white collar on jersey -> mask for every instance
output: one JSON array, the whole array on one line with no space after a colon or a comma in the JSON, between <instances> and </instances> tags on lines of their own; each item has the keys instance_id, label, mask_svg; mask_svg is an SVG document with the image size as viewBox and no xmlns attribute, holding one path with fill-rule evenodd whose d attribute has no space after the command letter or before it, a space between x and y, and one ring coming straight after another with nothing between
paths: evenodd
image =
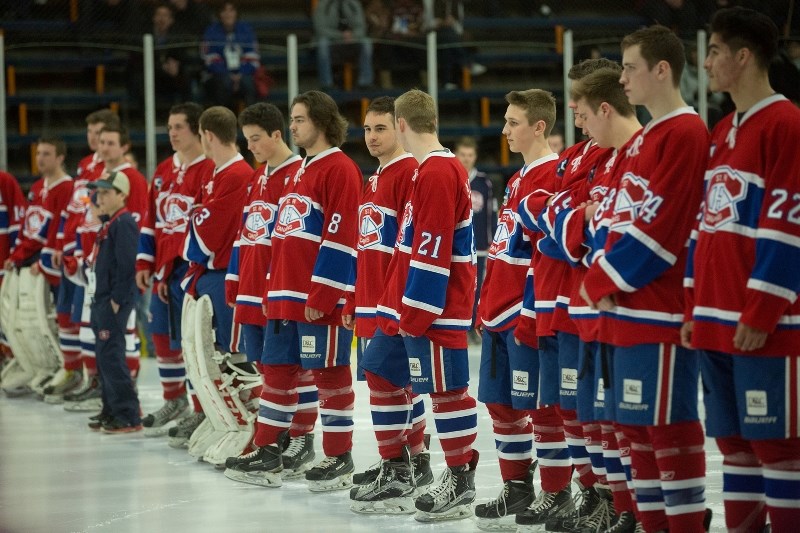
<instances>
[{"instance_id":1,"label":"white collar on jersey","mask_svg":"<svg viewBox=\"0 0 800 533\"><path fill-rule=\"evenodd\" d=\"M237 153L235 156L225 163L214 170L214 176L221 172L235 163L244 159L241 153Z\"/></svg>"},{"instance_id":2,"label":"white collar on jersey","mask_svg":"<svg viewBox=\"0 0 800 533\"><path fill-rule=\"evenodd\" d=\"M785 96L779 93L775 93L765 98L758 102L750 108L742 115L740 121L740 114L736 112L733 113L732 122L732 127L725 138L730 150L735 147L737 133L739 128L752 116L768 106L781 101L788 100Z\"/></svg>"},{"instance_id":3,"label":"white collar on jersey","mask_svg":"<svg viewBox=\"0 0 800 533\"><path fill-rule=\"evenodd\" d=\"M123 171L128 169L133 168L131 164L130 163L126 161L126 162L112 169L111 168L111 172Z\"/></svg>"},{"instance_id":4,"label":"white collar on jersey","mask_svg":"<svg viewBox=\"0 0 800 533\"><path fill-rule=\"evenodd\" d=\"M641 135L644 136L656 126L676 117L684 114L691 115L697 115L697 112L690 106L685 106L676 109L655 120L651 120L643 129Z\"/></svg>"},{"instance_id":5,"label":"white collar on jersey","mask_svg":"<svg viewBox=\"0 0 800 533\"><path fill-rule=\"evenodd\" d=\"M547 155L541 157L531 162L530 164L524 165L520 171L520 177L525 176L530 170L543 164L550 161L556 160L559 158L559 154L553 152Z\"/></svg>"},{"instance_id":6,"label":"white collar on jersey","mask_svg":"<svg viewBox=\"0 0 800 533\"><path fill-rule=\"evenodd\" d=\"M430 152L423 158L422 162L420 162L420 166L430 158L433 157L437 157L454 158L455 156L449 149L445 148L438 150L434 150Z\"/></svg>"}]
</instances>

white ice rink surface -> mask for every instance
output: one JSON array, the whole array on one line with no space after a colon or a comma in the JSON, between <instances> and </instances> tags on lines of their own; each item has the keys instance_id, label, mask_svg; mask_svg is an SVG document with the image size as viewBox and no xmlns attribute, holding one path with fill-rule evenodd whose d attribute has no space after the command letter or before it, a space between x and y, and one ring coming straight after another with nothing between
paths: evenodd
<instances>
[{"instance_id":1,"label":"white ice rink surface","mask_svg":"<svg viewBox=\"0 0 800 533\"><path fill-rule=\"evenodd\" d=\"M183 450L170 449L165 438L145 438L142 434L106 435L90 431L86 426L88 414L65 412L61 406L47 405L31 397L10 398L0 395L0 533L117 532L235 532L346 532L407 531L456 532L479 531L469 519L432 525L415 522L411 516L367 517L350 512L347 490L324 494L310 493L302 482L291 482L276 490L232 482L211 466L193 459ZM495 498L501 486L490 420L485 408L479 403L479 427L476 448L482 453L476 476L477 502ZM370 416L366 383L355 383L356 401L354 444L353 454L357 472L372 466L378 458ZM713 441L707 439L708 481L706 492L709 507L715 512L711 531L725 532L721 491L721 458ZM139 388L144 413L156 410L162 403L155 359L143 359ZM445 466L431 418L428 426L432 435L432 466L437 477ZM472 394L477 395L478 348L471 348ZM321 434L317 425L317 458L321 458Z\"/></svg>"}]
</instances>

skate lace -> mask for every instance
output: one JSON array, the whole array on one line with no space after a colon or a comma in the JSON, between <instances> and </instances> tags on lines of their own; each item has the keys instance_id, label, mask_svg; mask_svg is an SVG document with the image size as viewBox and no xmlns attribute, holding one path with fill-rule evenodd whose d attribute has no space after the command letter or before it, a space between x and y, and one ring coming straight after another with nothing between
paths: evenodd
<instances>
[{"instance_id":1,"label":"skate lace","mask_svg":"<svg viewBox=\"0 0 800 533\"><path fill-rule=\"evenodd\" d=\"M246 460L248 460L254 458L259 454L260 448L255 448L254 450L246 454L239 456L239 459Z\"/></svg>"},{"instance_id":2,"label":"skate lace","mask_svg":"<svg viewBox=\"0 0 800 533\"><path fill-rule=\"evenodd\" d=\"M606 499L601 499L592 514L586 516L586 518L582 525L584 529L587 528L592 528L596 531L613 531L613 528L610 529L610 504Z\"/></svg>"},{"instance_id":3,"label":"skate lace","mask_svg":"<svg viewBox=\"0 0 800 533\"><path fill-rule=\"evenodd\" d=\"M183 408L178 401L167 401L161 408L154 413L154 417L157 419L165 418L169 418L178 412Z\"/></svg>"},{"instance_id":4,"label":"skate lace","mask_svg":"<svg viewBox=\"0 0 800 533\"><path fill-rule=\"evenodd\" d=\"M198 420L202 417L202 413L196 413L196 412L185 418L180 422L179 422L177 426L184 429L191 427L197 424Z\"/></svg>"},{"instance_id":5,"label":"skate lace","mask_svg":"<svg viewBox=\"0 0 800 533\"><path fill-rule=\"evenodd\" d=\"M539 494L530 509L536 512L541 512L552 507L556 497L556 493L552 493L543 491L539 493Z\"/></svg>"},{"instance_id":6,"label":"skate lace","mask_svg":"<svg viewBox=\"0 0 800 533\"><path fill-rule=\"evenodd\" d=\"M590 499L590 492L587 488L579 491L573 496L574 511L569 514L567 518L571 520L577 520L582 516L587 516Z\"/></svg>"},{"instance_id":7,"label":"skate lace","mask_svg":"<svg viewBox=\"0 0 800 533\"><path fill-rule=\"evenodd\" d=\"M335 466L338 460L338 458L334 456L327 456L314 468L322 469L326 469Z\"/></svg>"},{"instance_id":8,"label":"skate lace","mask_svg":"<svg viewBox=\"0 0 800 533\"><path fill-rule=\"evenodd\" d=\"M613 533L627 530L629 526L624 523L625 519L626 518L630 519L632 517L626 515L626 513L621 513L614 524L605 531L608 533ZM635 533L645 533L643 528L640 523L636 522Z\"/></svg>"},{"instance_id":9,"label":"skate lace","mask_svg":"<svg viewBox=\"0 0 800 533\"><path fill-rule=\"evenodd\" d=\"M295 457L301 454L305 447L305 436L301 436L297 437L291 437L290 441L288 446L282 455L291 457Z\"/></svg>"},{"instance_id":10,"label":"skate lace","mask_svg":"<svg viewBox=\"0 0 800 533\"><path fill-rule=\"evenodd\" d=\"M504 483L503 488L497 498L490 501L485 505L490 508L492 507L496 509L501 516L505 516L507 513L507 506L506 501L508 497L509 493L509 487L508 483Z\"/></svg>"},{"instance_id":11,"label":"skate lace","mask_svg":"<svg viewBox=\"0 0 800 533\"><path fill-rule=\"evenodd\" d=\"M428 495L436 502L444 501L449 499L451 494L455 494L456 481L450 469L451 468L446 468L440 478L438 485L429 490Z\"/></svg>"}]
</instances>

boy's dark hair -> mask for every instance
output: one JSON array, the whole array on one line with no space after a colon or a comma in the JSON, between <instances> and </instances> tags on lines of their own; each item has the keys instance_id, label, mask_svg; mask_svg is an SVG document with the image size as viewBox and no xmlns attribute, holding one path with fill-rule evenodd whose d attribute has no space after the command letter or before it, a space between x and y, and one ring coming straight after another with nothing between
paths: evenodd
<instances>
[{"instance_id":1,"label":"boy's dark hair","mask_svg":"<svg viewBox=\"0 0 800 533\"><path fill-rule=\"evenodd\" d=\"M66 144L62 138L54 136L49 135L45 135L38 139L38 144L48 144L54 146L56 152L56 156L66 156L67 151Z\"/></svg>"},{"instance_id":2,"label":"boy's dark hair","mask_svg":"<svg viewBox=\"0 0 800 533\"><path fill-rule=\"evenodd\" d=\"M661 61L665 61L670 65L674 88L679 86L686 59L683 44L674 32L665 26L656 25L640 29L628 35L622 40L621 47L623 52L630 47L638 45L642 57L646 62L650 71Z\"/></svg>"},{"instance_id":3,"label":"boy's dark hair","mask_svg":"<svg viewBox=\"0 0 800 533\"><path fill-rule=\"evenodd\" d=\"M725 44L734 52L746 47L755 56L758 66L764 71L768 70L772 61L778 54L779 47L778 40L778 28L768 16L754 10L740 7L735 7L718 10L714 15L710 25L710 33L716 33Z\"/></svg>"},{"instance_id":4,"label":"boy's dark hair","mask_svg":"<svg viewBox=\"0 0 800 533\"><path fill-rule=\"evenodd\" d=\"M583 98L595 114L603 102L607 103L624 117L632 117L635 113L634 105L630 104L622 86L619 82L619 72L611 69L602 69L592 73L573 84L570 95L571 101L578 102Z\"/></svg>"},{"instance_id":5,"label":"boy's dark hair","mask_svg":"<svg viewBox=\"0 0 800 533\"><path fill-rule=\"evenodd\" d=\"M385 96L381 96L372 100L367 108L366 113L372 112L378 114L390 114L394 121L395 111L395 105L394 107L395 100L393 97Z\"/></svg>"},{"instance_id":6,"label":"boy's dark hair","mask_svg":"<svg viewBox=\"0 0 800 533\"><path fill-rule=\"evenodd\" d=\"M302 104L307 108L308 116L316 127L323 132L327 141L333 146L337 147L342 145L345 141L347 130L347 122L339 112L336 102L328 94L315 90L311 90L296 96L293 100L290 108L297 104Z\"/></svg>"},{"instance_id":7,"label":"boy's dark hair","mask_svg":"<svg viewBox=\"0 0 800 533\"><path fill-rule=\"evenodd\" d=\"M114 125L104 124L104 126L100 132L101 134L105 132L115 132L119 134L119 138L120 146L130 145L130 139L128 129L118 123Z\"/></svg>"},{"instance_id":8,"label":"boy's dark hair","mask_svg":"<svg viewBox=\"0 0 800 533\"><path fill-rule=\"evenodd\" d=\"M102 109L93 112L86 116L86 125L92 125L100 123L104 124L106 126L114 126L119 124L120 120L118 115L109 109Z\"/></svg>"},{"instance_id":9,"label":"boy's dark hair","mask_svg":"<svg viewBox=\"0 0 800 533\"><path fill-rule=\"evenodd\" d=\"M205 110L201 115L199 121L200 129L204 131L210 131L219 139L222 144L228 145L236 143L237 131L237 120L235 115L229 108L222 106L214 106Z\"/></svg>"},{"instance_id":10,"label":"boy's dark hair","mask_svg":"<svg viewBox=\"0 0 800 533\"><path fill-rule=\"evenodd\" d=\"M454 151L457 151L461 148L466 148L475 150L477 152L478 143L474 137L467 136L463 136L456 141L454 145Z\"/></svg>"},{"instance_id":11,"label":"boy's dark hair","mask_svg":"<svg viewBox=\"0 0 800 533\"><path fill-rule=\"evenodd\" d=\"M186 118L188 124L193 134L199 135L199 120L203 110L202 106L193 102L186 102L173 105L169 110L169 114L172 115L183 114Z\"/></svg>"},{"instance_id":12,"label":"boy's dark hair","mask_svg":"<svg viewBox=\"0 0 800 533\"><path fill-rule=\"evenodd\" d=\"M505 97L506 101L510 104L521 108L525 111L529 126L540 120L545 121L545 137L549 136L550 133L555 124L556 118L556 99L550 92L539 89L530 89L523 91L510 91Z\"/></svg>"},{"instance_id":13,"label":"boy's dark hair","mask_svg":"<svg viewBox=\"0 0 800 533\"><path fill-rule=\"evenodd\" d=\"M617 63L611 60L604 58L599 58L597 59L586 59L571 67L568 73L568 78L571 80L578 80L600 69L613 69L620 73L621 73L622 67Z\"/></svg>"},{"instance_id":14,"label":"boy's dark hair","mask_svg":"<svg viewBox=\"0 0 800 533\"><path fill-rule=\"evenodd\" d=\"M280 110L272 104L260 102L249 106L241 112L238 119L239 127L254 125L260 127L270 135L275 131L280 131L282 135L285 130L285 125L284 118Z\"/></svg>"}]
</instances>

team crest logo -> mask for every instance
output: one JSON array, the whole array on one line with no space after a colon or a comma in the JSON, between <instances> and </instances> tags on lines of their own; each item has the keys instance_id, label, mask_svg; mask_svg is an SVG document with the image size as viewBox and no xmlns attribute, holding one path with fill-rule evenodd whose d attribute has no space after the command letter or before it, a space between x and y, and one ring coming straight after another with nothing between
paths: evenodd
<instances>
[{"instance_id":1,"label":"team crest logo","mask_svg":"<svg viewBox=\"0 0 800 533\"><path fill-rule=\"evenodd\" d=\"M477 191L470 191L472 207L473 212L480 212L483 210L485 202L483 194Z\"/></svg>"},{"instance_id":2,"label":"team crest logo","mask_svg":"<svg viewBox=\"0 0 800 533\"><path fill-rule=\"evenodd\" d=\"M278 217L278 223L275 230L276 237L283 237L306 229L305 219L311 212L311 205L309 201L298 194L292 193L287 196L281 204Z\"/></svg>"},{"instance_id":3,"label":"team crest logo","mask_svg":"<svg viewBox=\"0 0 800 533\"><path fill-rule=\"evenodd\" d=\"M156 199L156 208L157 218L162 222L165 233L184 233L187 227L190 213L192 209L194 202L193 198L185 195L162 193Z\"/></svg>"},{"instance_id":4,"label":"team crest logo","mask_svg":"<svg viewBox=\"0 0 800 533\"><path fill-rule=\"evenodd\" d=\"M597 202L602 201L608 192L608 187L602 186L595 186L590 189L589 195L592 201Z\"/></svg>"},{"instance_id":5,"label":"team crest logo","mask_svg":"<svg viewBox=\"0 0 800 533\"><path fill-rule=\"evenodd\" d=\"M163 186L163 178L160 176L155 176L153 180L153 186L155 190L160 191L162 186Z\"/></svg>"},{"instance_id":6,"label":"team crest logo","mask_svg":"<svg viewBox=\"0 0 800 533\"><path fill-rule=\"evenodd\" d=\"M651 222L656 215L658 208L664 200L660 197L653 195L648 189L649 181L639 176L627 173L622 178L614 206L612 226L615 230L627 227L640 217L646 222Z\"/></svg>"},{"instance_id":7,"label":"team crest logo","mask_svg":"<svg viewBox=\"0 0 800 533\"><path fill-rule=\"evenodd\" d=\"M269 225L274 221L274 210L270 205L262 201L258 201L250 205L241 235L241 239L246 242L251 243L264 242L269 236Z\"/></svg>"},{"instance_id":8,"label":"team crest logo","mask_svg":"<svg viewBox=\"0 0 800 533\"><path fill-rule=\"evenodd\" d=\"M24 225L24 234L27 236L32 238L38 235L46 223L48 218L41 206L32 206L27 210Z\"/></svg>"},{"instance_id":9,"label":"team crest logo","mask_svg":"<svg viewBox=\"0 0 800 533\"><path fill-rule=\"evenodd\" d=\"M78 214L83 213L87 210L87 206L89 202L89 190L86 185L88 181L84 180L80 180L75 183L72 195L67 207L67 211Z\"/></svg>"},{"instance_id":10,"label":"team crest logo","mask_svg":"<svg viewBox=\"0 0 800 533\"><path fill-rule=\"evenodd\" d=\"M720 167L710 172L711 176L708 181L703 218L702 222L705 230L719 228L739 220L739 215L736 204L747 195L747 183L741 175L729 167Z\"/></svg>"},{"instance_id":11,"label":"team crest logo","mask_svg":"<svg viewBox=\"0 0 800 533\"><path fill-rule=\"evenodd\" d=\"M368 203L361 207L359 215L359 234L358 249L361 250L371 247L381 242L381 230L384 226L384 213L379 207L372 203Z\"/></svg>"},{"instance_id":12,"label":"team crest logo","mask_svg":"<svg viewBox=\"0 0 800 533\"><path fill-rule=\"evenodd\" d=\"M497 256L507 252L509 247L510 238L514 234L516 227L516 220L512 209L504 209L501 213L498 222L498 226L492 243L489 250L489 255L493 256Z\"/></svg>"}]
</instances>

